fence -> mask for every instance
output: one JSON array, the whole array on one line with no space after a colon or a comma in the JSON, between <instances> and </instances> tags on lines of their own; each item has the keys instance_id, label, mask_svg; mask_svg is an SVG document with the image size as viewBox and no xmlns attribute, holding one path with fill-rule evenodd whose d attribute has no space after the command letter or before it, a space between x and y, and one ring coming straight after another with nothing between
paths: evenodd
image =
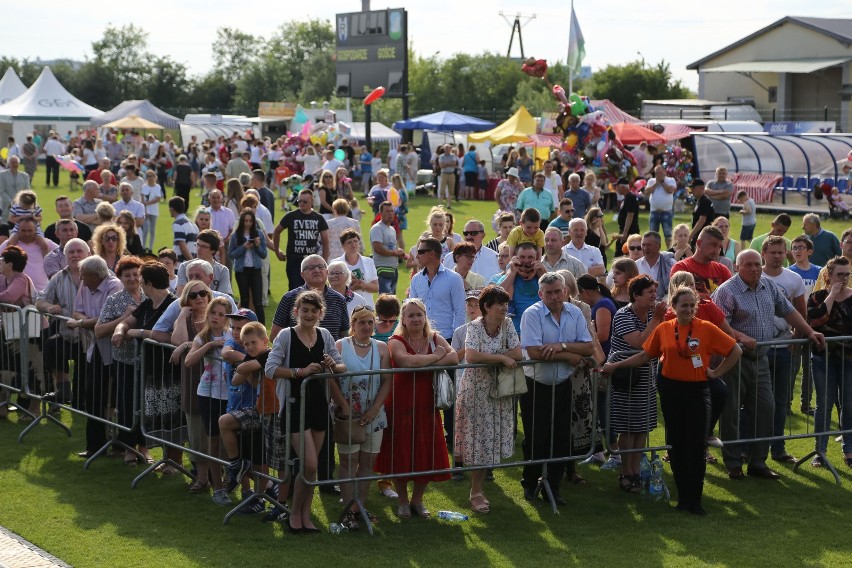
<instances>
[{"instance_id":1,"label":"fence","mask_svg":"<svg viewBox=\"0 0 852 568\"><path fill-rule=\"evenodd\" d=\"M512 459L517 431L516 400L489 397L495 378L494 366L469 364L450 367L426 367L418 369L377 369L307 377L294 392L287 390L266 420L240 422L273 441L267 446L249 435L237 453L254 464L255 491L225 514L225 524L235 514L264 501L283 511L287 495L262 489L262 483L288 489L294 471L308 488L342 485L347 499L340 517L356 505L370 534L372 526L357 485L381 479L403 482L421 477L442 479L457 473L523 467L525 495L535 498L540 492L555 513L560 502L558 488L565 471L610 442L612 403L602 408L595 393L602 387L611 396L609 378L597 375L592 364L580 365L564 383L546 385L527 376L528 392L520 396L523 458ZM19 404L19 411L33 420L19 436L19 442L40 423L55 424L70 432L53 414L57 408L87 419L87 433L104 431L104 440L89 449L85 469L114 446L138 458L144 458L143 446L160 445L164 458L149 464L131 483L132 489L153 472L172 468L204 485L207 479L184 468L183 452L204 472L232 465L203 434L213 422L198 421L201 413L179 404L194 398L195 379L183 363L185 353L173 359L175 347L149 340L135 342L128 376L116 381L104 377L104 366L86 355L94 338L90 332L67 327L68 318L0 304L5 311L0 366L3 393L28 396L40 403L38 414ZM797 372L794 358L778 358L788 347L807 344L807 340L790 340L757 345L775 367L762 369L756 376L748 367L755 360L743 360L727 383L740 382L728 396L726 407L732 410L720 432L727 452L744 446L805 438L820 440L816 450L795 463L794 470L811 457L819 458L840 484L839 475L826 456L825 441L829 436L852 434L852 417L841 416L840 428L831 430L826 413L842 393L841 405L852 407L852 388L840 388L849 372L847 344L852 337L841 337L828 339L831 348L826 357L816 353L812 359L817 403L817 417L806 416L804 432L796 432L785 411L780 423L772 405L756 394L773 396L773 400L788 401ZM317 450L319 477L314 479L312 462L306 459L306 437L298 434L313 424L333 432L332 420L323 403L339 395L352 409L363 403L357 388L333 393L337 385L383 376L393 384L384 407L387 418L377 471L367 462L362 472L351 463L353 451L336 452L333 440ZM468 372L469 376L456 375L457 402L453 410L435 411L431 383L435 371ZM667 445L652 446L646 443L642 447L610 449L614 456L668 449ZM207 357L207 371L225 375L223 358ZM542 362L527 361L520 363L531 376ZM336 456L344 475L332 476ZM260 405L267 410L264 391L260 388ZM278 408L284 408L282 421L275 423ZM102 390L91 389L99 376ZM596 423L599 413L603 419L600 432ZM432 448L425 456L417 451L422 448ZM232 478L230 484L238 487L240 480ZM647 398L656 407L656 395Z\"/></svg>"}]
</instances>

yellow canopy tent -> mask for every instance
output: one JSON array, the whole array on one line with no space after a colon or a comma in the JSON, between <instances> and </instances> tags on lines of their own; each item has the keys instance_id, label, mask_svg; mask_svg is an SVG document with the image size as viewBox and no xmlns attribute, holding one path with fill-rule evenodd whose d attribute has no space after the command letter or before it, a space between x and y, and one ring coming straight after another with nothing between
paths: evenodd
<instances>
[{"instance_id":1,"label":"yellow canopy tent","mask_svg":"<svg viewBox=\"0 0 852 568\"><path fill-rule=\"evenodd\" d=\"M536 120L522 104L515 114L503 123L492 129L487 131L476 133L472 133L468 135L468 142L480 142L489 141L495 144L500 144L526 141L530 135L536 133Z\"/></svg>"}]
</instances>

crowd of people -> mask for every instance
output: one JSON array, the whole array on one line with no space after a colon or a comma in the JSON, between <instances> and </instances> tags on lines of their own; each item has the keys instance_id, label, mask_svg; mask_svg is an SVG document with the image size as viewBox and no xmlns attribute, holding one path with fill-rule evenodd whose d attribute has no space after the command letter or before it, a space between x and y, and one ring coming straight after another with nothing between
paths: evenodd
<instances>
[{"instance_id":1,"label":"crowd of people","mask_svg":"<svg viewBox=\"0 0 852 568\"><path fill-rule=\"evenodd\" d=\"M245 500L252 495L248 472L276 470L282 479L296 452L300 466L292 484L259 483L253 488L291 506L268 510L265 519L283 521L294 535L319 532L310 517L315 480L332 493L335 467L344 499L343 524L355 531L369 495L370 483L348 481L380 473L390 477L378 483L382 495L396 499L399 518L430 517L424 496L429 483L465 478L449 465L470 466L470 509L482 515L492 510L486 492L492 468L513 455L520 404L523 498L538 499L545 484L557 506L564 504L561 483L586 484L571 457L592 454L587 463L620 470L617 487L631 494L641 491L639 452L656 426L658 391L681 510L701 515L704 465L717 461L707 447L720 447L729 478L779 478L766 462L794 463L783 442L796 377L802 369L801 412L813 415L815 432L828 432L832 407L839 404L842 430L852 423L844 403L852 380L849 343L830 339L852 335L852 292L849 288L852 227L838 236L822 228L817 214L802 217L802 235L787 239L792 217L778 214L768 234L753 236L755 204L745 193L740 240L730 237L732 188L723 167L709 184L695 178L688 192L694 208L691 225L673 226L674 182L658 164L640 194L626 178L605 191L593 175L565 172L551 159L538 172L524 148L509 157L497 190L493 240L482 220L466 219L457 234L452 201L483 198L477 148L445 148L436 159L437 201L410 251L402 236L416 179L416 152L404 144L387 164L352 146L295 149L246 135L177 148L172 140L111 135L106 143L70 139L83 148L85 178L79 198L56 197L57 222L41 229L42 209L13 156L9 162L13 196L0 192L6 232L0 245L0 304L32 306L51 317L29 361L41 361L33 389L54 402L70 403L101 419L116 408L127 465L154 461L134 413L135 339L153 339L174 349L151 349L144 379L145 430L170 443L164 453L179 465L184 444L194 451L192 493L213 492L213 502L226 506L238 486ZM276 198L269 176L284 161L304 167L293 205L275 224ZM455 402L450 408L436 409L432 367L466 363L490 365L456 371ZM273 258L285 264L288 284L267 334L265 315ZM523 366L525 387L501 398L494 394L499 369L514 369ZM173 247L153 251L160 201L168 202ZM85 458L108 443L104 421L87 420ZM372 256L366 256L356 195L376 214L368 233ZM355 420L365 432L358 443L332 435L339 420ZM613 380L611 394L598 392L593 376L599 368ZM607 234L603 213L618 205L618 233ZM713 435L718 420L721 439L772 438L776 441L725 445ZM826 463L827 437L817 437L814 468ZM808 337L811 350L768 342ZM402 303L397 299L403 266L412 269ZM852 436L843 436L845 464L852 468ZM202 206L191 214L189 202L199 182ZM649 203L648 230L643 232L641 201ZM164 476L178 473L170 462L158 469ZM599 430L615 435L602 445ZM312 376L334 374L327 383Z\"/></svg>"}]
</instances>

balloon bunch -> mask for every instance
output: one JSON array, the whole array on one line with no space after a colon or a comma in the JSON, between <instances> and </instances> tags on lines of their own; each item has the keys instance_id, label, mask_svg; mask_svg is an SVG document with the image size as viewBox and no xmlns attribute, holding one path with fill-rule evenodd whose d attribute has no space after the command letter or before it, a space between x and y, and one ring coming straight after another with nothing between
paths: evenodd
<instances>
[{"instance_id":1,"label":"balloon bunch","mask_svg":"<svg viewBox=\"0 0 852 568\"><path fill-rule=\"evenodd\" d=\"M691 170L693 165L693 157L690 151L678 145L667 145L663 157L663 165L665 168L668 176L674 178L680 188L689 184L692 180Z\"/></svg>"},{"instance_id":2,"label":"balloon bunch","mask_svg":"<svg viewBox=\"0 0 852 568\"><path fill-rule=\"evenodd\" d=\"M582 97L574 92L567 96L561 85L554 85L551 90L559 105L559 110L556 120L555 133L561 133L564 138L560 151L562 163L576 170L588 169L595 172L598 178L614 182L621 177L634 177L638 175L635 158L624 146L601 111L594 108L587 97Z\"/></svg>"},{"instance_id":3,"label":"balloon bunch","mask_svg":"<svg viewBox=\"0 0 852 568\"><path fill-rule=\"evenodd\" d=\"M613 182L622 177L638 177L635 159L631 152L625 149L602 112L594 108L587 97L582 97L576 93L567 94L561 85L551 85L546 76L548 63L544 60L537 60L531 57L523 62L522 71L526 74L543 80L547 83L558 102L559 108L554 133L563 135L563 142L560 151L560 159L563 164L577 171L587 169L595 172L598 178Z\"/></svg>"}]
</instances>

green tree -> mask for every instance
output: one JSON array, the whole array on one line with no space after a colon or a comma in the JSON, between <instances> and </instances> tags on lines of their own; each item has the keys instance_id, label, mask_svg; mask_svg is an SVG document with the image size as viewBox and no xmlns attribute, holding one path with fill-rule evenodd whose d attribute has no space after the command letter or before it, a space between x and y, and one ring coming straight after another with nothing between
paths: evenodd
<instances>
[{"instance_id":1,"label":"green tree","mask_svg":"<svg viewBox=\"0 0 852 568\"><path fill-rule=\"evenodd\" d=\"M145 80L150 76L150 62L152 57L147 50L148 33L132 24L117 28L110 25L105 29L102 38L92 43L94 59L86 64L92 68L85 76L87 80L85 88L90 97L87 102L95 106L100 105L104 108L110 108L125 100L143 98L146 90Z\"/></svg>"},{"instance_id":2,"label":"green tree","mask_svg":"<svg viewBox=\"0 0 852 568\"><path fill-rule=\"evenodd\" d=\"M644 60L630 62L624 65L610 65L594 73L589 90L595 98L606 98L611 100L614 104L628 112L641 108L641 100L648 99L688 98L692 93L678 80L673 82L669 64L663 61L654 66L647 65Z\"/></svg>"},{"instance_id":3,"label":"green tree","mask_svg":"<svg viewBox=\"0 0 852 568\"><path fill-rule=\"evenodd\" d=\"M334 47L334 31L328 20L313 19L305 22L287 22L281 25L268 41L264 52L245 66L245 72L237 83L234 104L241 108L256 108L259 101L300 100L302 89L310 92L311 98L328 98L332 93L335 79L332 58Z\"/></svg>"},{"instance_id":4,"label":"green tree","mask_svg":"<svg viewBox=\"0 0 852 568\"><path fill-rule=\"evenodd\" d=\"M235 84L217 72L211 72L195 80L186 99L186 107L196 112L212 112L222 114L228 114L232 108L236 88Z\"/></svg>"},{"instance_id":5,"label":"green tree","mask_svg":"<svg viewBox=\"0 0 852 568\"><path fill-rule=\"evenodd\" d=\"M216 39L212 44L213 57L215 66L213 72L235 82L242 78L249 64L258 58L265 50L266 40L230 27L219 27L216 33Z\"/></svg>"},{"instance_id":6,"label":"green tree","mask_svg":"<svg viewBox=\"0 0 852 568\"><path fill-rule=\"evenodd\" d=\"M146 98L154 105L160 107L166 106L181 107L186 104L186 95L189 90L190 82L187 76L187 70L184 64L176 62L169 57L154 57L150 64L150 75L145 82L146 88Z\"/></svg>"}]
</instances>

